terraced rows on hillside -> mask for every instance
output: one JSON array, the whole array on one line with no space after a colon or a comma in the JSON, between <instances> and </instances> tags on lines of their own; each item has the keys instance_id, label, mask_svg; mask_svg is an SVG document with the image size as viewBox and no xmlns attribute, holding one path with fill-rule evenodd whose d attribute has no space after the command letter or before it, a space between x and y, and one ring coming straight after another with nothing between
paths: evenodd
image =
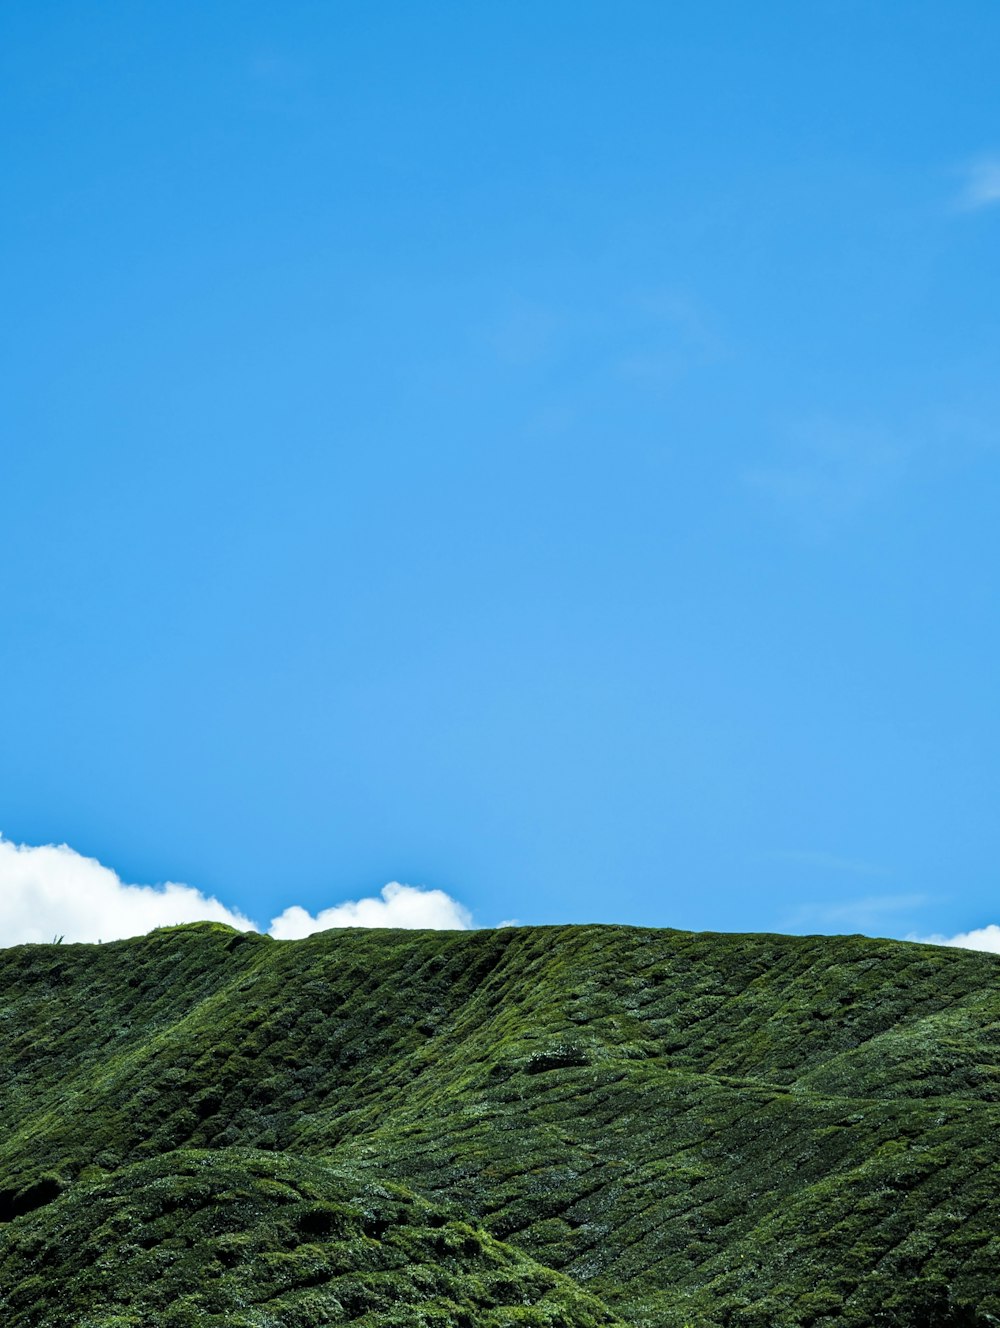
<instances>
[{"instance_id":1,"label":"terraced rows on hillside","mask_svg":"<svg viewBox=\"0 0 1000 1328\"><path fill-rule=\"evenodd\" d=\"M278 1324L612 1324L754 1328L820 1323L835 1328L970 1328L999 1320L1000 961L988 955L858 937L727 936L611 927L516 928L466 933L337 931L286 943L203 923L107 946L24 946L0 954L0 1311L10 1325Z\"/></svg>"}]
</instances>

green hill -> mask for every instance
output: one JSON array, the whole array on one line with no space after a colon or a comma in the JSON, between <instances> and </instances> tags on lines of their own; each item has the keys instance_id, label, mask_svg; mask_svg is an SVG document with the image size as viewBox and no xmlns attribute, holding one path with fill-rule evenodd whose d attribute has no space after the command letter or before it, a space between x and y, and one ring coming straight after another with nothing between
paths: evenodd
<instances>
[{"instance_id":1,"label":"green hill","mask_svg":"<svg viewBox=\"0 0 1000 1328\"><path fill-rule=\"evenodd\" d=\"M715 935L609 927L521 928L465 933L342 930L284 943L205 923L104 946L21 946L0 953L0 1322L13 1327L143 1328L150 1324L299 1328L341 1323L478 1328L506 1325L761 1328L819 1324L827 1328L974 1328L1000 1321L1000 959L983 954L862 938Z\"/></svg>"}]
</instances>

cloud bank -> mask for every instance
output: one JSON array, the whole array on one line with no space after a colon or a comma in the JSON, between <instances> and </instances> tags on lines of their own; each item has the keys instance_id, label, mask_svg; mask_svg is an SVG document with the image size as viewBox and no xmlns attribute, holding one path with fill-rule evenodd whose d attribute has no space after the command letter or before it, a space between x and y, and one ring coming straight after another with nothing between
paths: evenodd
<instances>
[{"instance_id":1,"label":"cloud bank","mask_svg":"<svg viewBox=\"0 0 1000 1328\"><path fill-rule=\"evenodd\" d=\"M290 907L272 921L270 931L277 939L297 939L325 929L337 927L418 928L466 930L471 926L471 914L460 904L440 889L424 890L394 882L383 887L379 897L350 901L322 910L315 917L300 906Z\"/></svg>"},{"instance_id":2,"label":"cloud bank","mask_svg":"<svg viewBox=\"0 0 1000 1328\"><path fill-rule=\"evenodd\" d=\"M68 942L110 941L143 934L156 927L196 921L217 921L242 930L258 930L257 923L189 885L171 883L155 886L126 884L111 868L64 845L34 846L14 843L0 836L0 948L27 942L50 942L59 936ZM300 906L289 907L271 922L269 930L278 939L296 939L327 928L353 926L446 929L467 929L473 923L469 911L443 891L420 889L394 882L385 886L378 897L349 901L320 911L314 916Z\"/></svg>"},{"instance_id":3,"label":"cloud bank","mask_svg":"<svg viewBox=\"0 0 1000 1328\"><path fill-rule=\"evenodd\" d=\"M171 883L156 887L124 884L115 872L95 859L82 856L66 845L21 846L0 837L0 946L52 940L59 935L67 941L99 941L141 935L155 927L193 921L218 921L246 931L257 929L249 919L189 886Z\"/></svg>"},{"instance_id":4,"label":"cloud bank","mask_svg":"<svg viewBox=\"0 0 1000 1328\"><path fill-rule=\"evenodd\" d=\"M938 934L927 937L914 937L910 938L929 943L1000 954L1000 927L996 924L988 924L983 927L949 937Z\"/></svg>"}]
</instances>

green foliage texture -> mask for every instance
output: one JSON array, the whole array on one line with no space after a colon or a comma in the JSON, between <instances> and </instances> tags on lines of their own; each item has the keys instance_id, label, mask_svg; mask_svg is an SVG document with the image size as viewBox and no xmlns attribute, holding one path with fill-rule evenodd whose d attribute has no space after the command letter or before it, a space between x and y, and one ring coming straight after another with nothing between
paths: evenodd
<instances>
[{"instance_id":1,"label":"green foliage texture","mask_svg":"<svg viewBox=\"0 0 1000 1328\"><path fill-rule=\"evenodd\" d=\"M370 1328L622 1328L979 1328L1000 1322L1000 960L990 955L867 938L704 934L612 927L511 928L463 933L339 930L288 943L201 923L109 945L20 946L0 953L0 1322L7 1328L194 1328L297 1328L350 1323Z\"/></svg>"}]
</instances>

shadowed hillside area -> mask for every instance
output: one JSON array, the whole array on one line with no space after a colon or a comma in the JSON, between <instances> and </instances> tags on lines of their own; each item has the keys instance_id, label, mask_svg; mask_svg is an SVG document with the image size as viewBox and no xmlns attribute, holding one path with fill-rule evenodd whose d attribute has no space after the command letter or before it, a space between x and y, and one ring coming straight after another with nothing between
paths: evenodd
<instances>
[{"instance_id":1,"label":"shadowed hillside area","mask_svg":"<svg viewBox=\"0 0 1000 1328\"><path fill-rule=\"evenodd\" d=\"M998 957L870 938L708 934L612 927L511 928L465 933L339 930L288 943L199 923L116 944L22 946L0 952L0 1313L6 1326L301 1328L340 1323L445 1328L640 1326L979 1328L1000 1320L1000 993Z\"/></svg>"}]
</instances>

